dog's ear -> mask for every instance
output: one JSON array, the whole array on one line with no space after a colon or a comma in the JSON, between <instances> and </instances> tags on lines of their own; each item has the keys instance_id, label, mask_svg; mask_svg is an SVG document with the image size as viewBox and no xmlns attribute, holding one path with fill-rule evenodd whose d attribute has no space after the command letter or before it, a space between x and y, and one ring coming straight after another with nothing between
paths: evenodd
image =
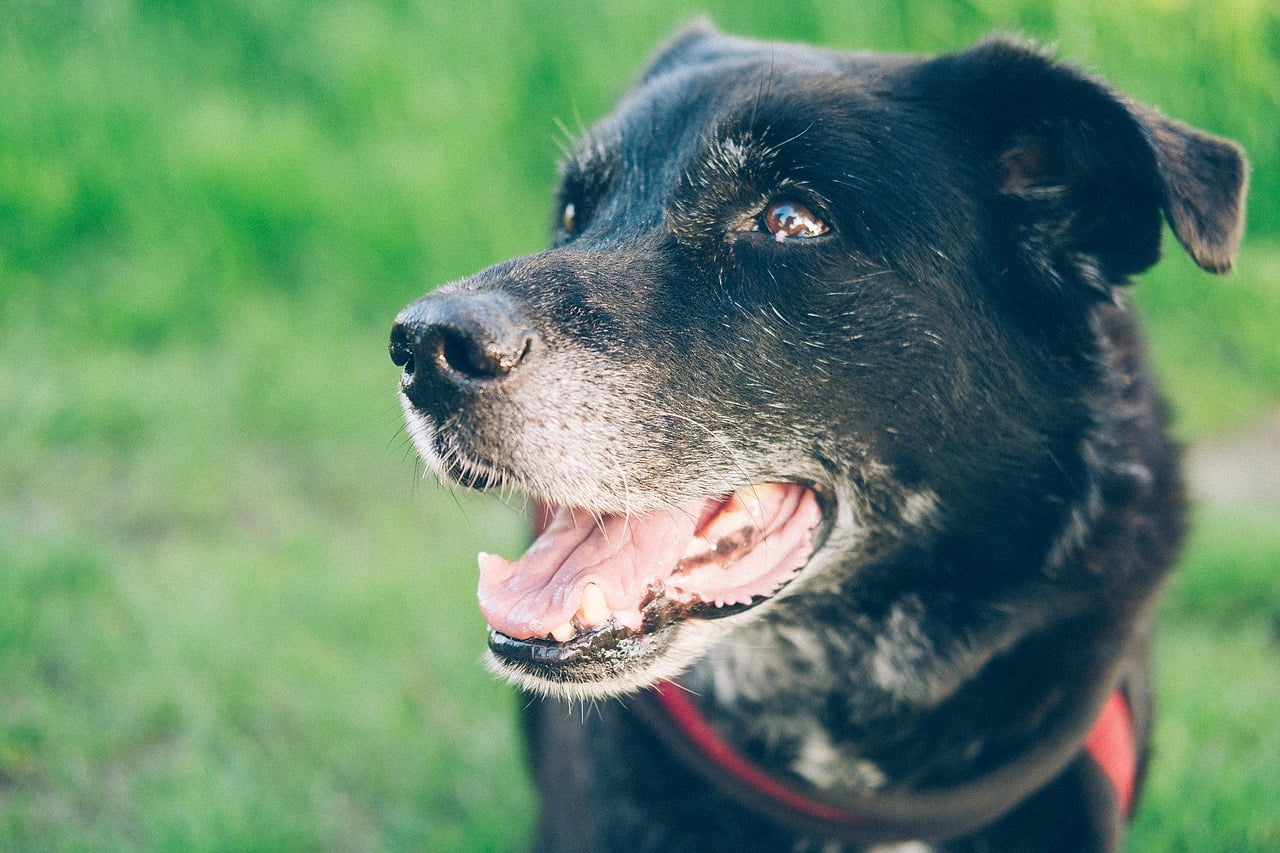
<instances>
[{"instance_id":1,"label":"dog's ear","mask_svg":"<svg viewBox=\"0 0 1280 853\"><path fill-rule=\"evenodd\" d=\"M1097 286L1118 282L1153 265L1159 256L1161 211L1180 242L1201 267L1217 274L1230 269L1241 239L1248 168L1241 149L1233 143L1174 121L1120 96L1104 84L1013 41L998 38L925 64L923 77L931 101L952 111L964 134L981 148L992 179L1024 250L1036 252L1041 261L1066 254L1101 264L1102 281L1090 282Z\"/></svg>"},{"instance_id":2,"label":"dog's ear","mask_svg":"<svg viewBox=\"0 0 1280 853\"><path fill-rule=\"evenodd\" d=\"M734 40L720 33L708 18L700 17L681 28L656 50L641 76L643 83L677 68L708 61L722 55L730 49Z\"/></svg>"},{"instance_id":3,"label":"dog's ear","mask_svg":"<svg viewBox=\"0 0 1280 853\"><path fill-rule=\"evenodd\" d=\"M1154 149L1163 192L1164 211L1177 238L1200 266L1211 272L1220 273L1228 271L1233 263L1244 229L1245 198L1248 184L1248 164L1242 149L1235 143L1190 127L1139 104L1130 103L1128 107L1143 127Z\"/></svg>"}]
</instances>

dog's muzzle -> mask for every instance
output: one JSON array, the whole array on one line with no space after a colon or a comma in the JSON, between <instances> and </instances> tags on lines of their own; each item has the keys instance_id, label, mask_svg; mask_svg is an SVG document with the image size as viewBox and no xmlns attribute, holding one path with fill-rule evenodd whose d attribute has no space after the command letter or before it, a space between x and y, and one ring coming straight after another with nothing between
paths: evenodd
<instances>
[{"instance_id":1,"label":"dog's muzzle","mask_svg":"<svg viewBox=\"0 0 1280 853\"><path fill-rule=\"evenodd\" d=\"M493 554L479 555L478 600L490 629L490 648L494 658L528 676L555 684L623 684L622 677L660 657L682 624L733 616L768 600L798 576L826 535L824 504L815 483L770 477L708 494L677 497L634 510L623 478L623 509L567 501L526 475L530 467L574 466L581 456L612 440L610 433L584 430L567 438L547 431L561 429L562 418L534 416L534 440L521 416L553 405L547 396L572 368L550 339L540 334L517 299L501 289L470 289L464 285L445 288L412 304L398 315L390 337L390 358L403 369L401 385L414 438L426 460L443 474L468 488L514 484L545 508L538 536L524 554L513 561ZM609 408L618 403L618 392L579 382L583 409ZM589 479L595 472L578 467L576 476ZM608 405L591 407L592 395ZM610 450L606 463L621 454Z\"/></svg>"}]
</instances>

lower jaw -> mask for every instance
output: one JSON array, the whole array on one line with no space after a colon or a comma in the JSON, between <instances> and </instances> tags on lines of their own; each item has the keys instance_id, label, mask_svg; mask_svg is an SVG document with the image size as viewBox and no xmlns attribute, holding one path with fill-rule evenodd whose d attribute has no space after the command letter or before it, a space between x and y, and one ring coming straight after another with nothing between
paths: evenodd
<instances>
[{"instance_id":1,"label":"lower jaw","mask_svg":"<svg viewBox=\"0 0 1280 853\"><path fill-rule=\"evenodd\" d=\"M539 640L517 640L495 631L490 631L489 648L492 663L497 665L503 675L523 683L527 681L545 682L548 686L563 685L585 686L633 678L637 672L647 668L646 664L663 655L673 632L669 629L653 634L606 637L621 631L603 632L604 638L615 641L596 645L584 642L560 644Z\"/></svg>"},{"instance_id":2,"label":"lower jaw","mask_svg":"<svg viewBox=\"0 0 1280 853\"><path fill-rule=\"evenodd\" d=\"M687 661L685 655L671 654L673 641L681 633L698 634L700 628L708 627L717 620L747 611L765 603L766 599L749 604L715 606L703 604L682 605L663 600L654 601L644 609L644 628L638 631L611 623L564 642L543 638L517 639L491 628L488 640L490 667L503 677L525 686L535 682L553 687L567 685L598 695L617 694L617 684L631 685L628 689L637 689L677 673Z\"/></svg>"},{"instance_id":3,"label":"lower jaw","mask_svg":"<svg viewBox=\"0 0 1280 853\"><path fill-rule=\"evenodd\" d=\"M529 694L571 701L588 701L621 697L641 691L662 681L676 678L697 655L673 653L669 637L644 638L628 651L620 649L615 657L581 657L569 663L563 661L553 662L535 652L523 657L526 650L518 651L499 642L496 650L492 640L485 662L491 673ZM533 645L522 641L511 641L518 645Z\"/></svg>"}]
</instances>

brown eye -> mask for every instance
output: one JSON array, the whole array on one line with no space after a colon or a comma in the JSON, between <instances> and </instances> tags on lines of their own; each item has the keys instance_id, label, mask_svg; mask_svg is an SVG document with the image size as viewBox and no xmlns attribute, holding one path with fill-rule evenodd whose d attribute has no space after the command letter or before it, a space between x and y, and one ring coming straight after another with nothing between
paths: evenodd
<instances>
[{"instance_id":1,"label":"brown eye","mask_svg":"<svg viewBox=\"0 0 1280 853\"><path fill-rule=\"evenodd\" d=\"M564 231L571 234L574 232L576 225L576 209L574 203L568 203L563 207L561 225Z\"/></svg>"},{"instance_id":2,"label":"brown eye","mask_svg":"<svg viewBox=\"0 0 1280 853\"><path fill-rule=\"evenodd\" d=\"M772 202L763 213L762 218L765 229L779 241L795 238L811 238L825 234L829 230L825 223L803 204L793 201Z\"/></svg>"}]
</instances>

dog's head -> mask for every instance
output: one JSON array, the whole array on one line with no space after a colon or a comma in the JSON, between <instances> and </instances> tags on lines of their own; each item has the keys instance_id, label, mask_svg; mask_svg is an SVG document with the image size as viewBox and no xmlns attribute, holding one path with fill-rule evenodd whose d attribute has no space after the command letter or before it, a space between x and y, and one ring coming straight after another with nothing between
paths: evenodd
<instances>
[{"instance_id":1,"label":"dog's head","mask_svg":"<svg viewBox=\"0 0 1280 853\"><path fill-rule=\"evenodd\" d=\"M1102 369L1096 312L1158 255L1162 213L1200 266L1226 270L1238 243L1245 165L1235 146L1164 118L1025 48L999 40L936 59L833 52L724 37L701 25L673 39L611 116L581 141L563 167L553 246L441 288L400 313L390 340L411 437L438 474L469 487L518 489L545 507L541 535L518 561L481 555L480 597L495 667L527 688L587 696L623 692L672 675L737 625L767 617L804 588L835 587L902 543L987 535L992 517L1006 517L1010 538L1030 529L1061 529L1084 496L1083 449ZM994 567L1003 546L990 542Z\"/></svg>"}]
</instances>

